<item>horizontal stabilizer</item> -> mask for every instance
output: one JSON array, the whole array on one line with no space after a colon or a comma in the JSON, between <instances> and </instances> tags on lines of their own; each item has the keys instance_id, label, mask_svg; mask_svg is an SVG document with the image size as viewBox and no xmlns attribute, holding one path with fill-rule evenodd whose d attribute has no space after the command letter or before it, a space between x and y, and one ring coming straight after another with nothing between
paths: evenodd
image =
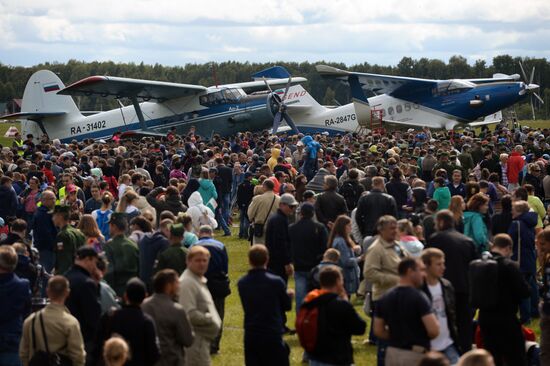
<instances>
[{"instance_id":1,"label":"horizontal stabilizer","mask_svg":"<svg viewBox=\"0 0 550 366\"><path fill-rule=\"evenodd\" d=\"M54 117L61 116L67 114L67 112L40 112L42 113L35 112L37 113L29 112L22 112L18 113L15 113L2 116L0 116L0 119L11 120L20 120L24 119L31 120L40 120L49 117Z\"/></svg>"}]
</instances>

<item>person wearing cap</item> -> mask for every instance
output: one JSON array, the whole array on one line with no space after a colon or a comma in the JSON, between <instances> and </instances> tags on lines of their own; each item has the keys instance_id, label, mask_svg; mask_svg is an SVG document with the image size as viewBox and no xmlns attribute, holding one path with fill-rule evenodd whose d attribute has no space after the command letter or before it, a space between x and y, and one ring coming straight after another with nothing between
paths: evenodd
<instances>
[{"instance_id":1,"label":"person wearing cap","mask_svg":"<svg viewBox=\"0 0 550 366\"><path fill-rule=\"evenodd\" d=\"M185 232L185 227L181 224L171 224L169 227L169 247L158 254L155 269L156 272L166 269L174 269L180 276L186 268L186 258L188 250L182 244L183 239Z\"/></svg>"},{"instance_id":2,"label":"person wearing cap","mask_svg":"<svg viewBox=\"0 0 550 366\"><path fill-rule=\"evenodd\" d=\"M66 191L67 195L60 201L62 205L70 207L70 214L79 216L83 214L84 210L84 202L77 197L77 188L75 184L70 184L66 186Z\"/></svg>"},{"instance_id":3,"label":"person wearing cap","mask_svg":"<svg viewBox=\"0 0 550 366\"><path fill-rule=\"evenodd\" d=\"M84 344L78 320L71 314L65 306L65 302L69 295L70 289L68 280L62 276L55 276L49 279L46 291L49 301L45 308L29 317L25 321L23 325L23 336L20 344L19 353L23 365L27 365L34 355L36 351L46 351L45 342L40 323L44 324L44 332L46 335L49 352L57 353L68 358L74 366L84 366L86 355L84 348ZM33 333L36 340L36 342L33 341Z\"/></svg>"},{"instance_id":4,"label":"person wearing cap","mask_svg":"<svg viewBox=\"0 0 550 366\"><path fill-rule=\"evenodd\" d=\"M71 290L65 304L71 313L79 322L86 352L89 354L93 348L101 314L101 308L99 300L99 288L97 282L92 278L92 273L97 270L97 265L98 253L91 247L81 246L76 253L73 266L63 275L67 278Z\"/></svg>"},{"instance_id":5,"label":"person wearing cap","mask_svg":"<svg viewBox=\"0 0 550 366\"><path fill-rule=\"evenodd\" d=\"M279 206L276 213L272 214L267 221L265 229L266 233L266 238L265 243L270 255L270 261L268 264L268 270L284 279L285 283L289 280L288 279L294 272L291 260L290 247L290 240L288 228L288 217L293 214L298 204L293 195L286 193L280 196Z\"/></svg>"},{"instance_id":6,"label":"person wearing cap","mask_svg":"<svg viewBox=\"0 0 550 366\"><path fill-rule=\"evenodd\" d=\"M225 298L231 293L228 274L228 256L225 245L221 242L214 239L213 229L208 225L202 225L199 230L199 240L190 247L200 245L207 249L210 253L210 258L207 272L205 274L207 281L207 286L212 296L213 301L222 323L219 334L212 342L210 348L211 354L215 354L219 352L220 342L222 336L223 324L225 309Z\"/></svg>"},{"instance_id":7,"label":"person wearing cap","mask_svg":"<svg viewBox=\"0 0 550 366\"><path fill-rule=\"evenodd\" d=\"M128 343L131 353L131 358L124 364L128 366L145 366L154 365L160 359L160 352L153 318L148 315L141 309L141 305L146 297L147 293L145 284L138 278L132 278L127 281L124 292L124 304L120 309L107 313L102 316L96 342L97 346L93 353L90 364L95 366L99 362L103 353L103 346L106 341L114 335L120 336Z\"/></svg>"},{"instance_id":8,"label":"person wearing cap","mask_svg":"<svg viewBox=\"0 0 550 366\"><path fill-rule=\"evenodd\" d=\"M244 181L239 185L237 189L236 202L240 212L239 238L244 239L248 239L248 229L250 224L247 213L247 210L253 197L254 186L251 181L254 175L250 172L246 172L244 175Z\"/></svg>"},{"instance_id":9,"label":"person wearing cap","mask_svg":"<svg viewBox=\"0 0 550 366\"><path fill-rule=\"evenodd\" d=\"M54 209L52 220L54 224L59 230L56 237L55 248L55 274L64 274L71 266L77 249L86 244L86 239L84 234L70 225L70 206L61 206L57 205Z\"/></svg>"},{"instance_id":10,"label":"person wearing cap","mask_svg":"<svg viewBox=\"0 0 550 366\"><path fill-rule=\"evenodd\" d=\"M77 192L76 193L77 197L80 201L85 202L86 200L84 193L79 187L74 184L74 179L73 174L69 173L64 173L62 176L62 181L63 187L59 188L58 195L58 201L57 203L63 202L68 194L67 190L70 185L71 185L75 188Z\"/></svg>"},{"instance_id":11,"label":"person wearing cap","mask_svg":"<svg viewBox=\"0 0 550 366\"><path fill-rule=\"evenodd\" d=\"M117 212L113 212L109 219L109 229L111 239L106 243L104 248L107 259L110 265L105 276L106 282L114 289L118 296L124 295L124 289L129 279L138 276L139 266L139 252L136 243L128 239L125 234L127 230L128 225L125 213Z\"/></svg>"}]
</instances>

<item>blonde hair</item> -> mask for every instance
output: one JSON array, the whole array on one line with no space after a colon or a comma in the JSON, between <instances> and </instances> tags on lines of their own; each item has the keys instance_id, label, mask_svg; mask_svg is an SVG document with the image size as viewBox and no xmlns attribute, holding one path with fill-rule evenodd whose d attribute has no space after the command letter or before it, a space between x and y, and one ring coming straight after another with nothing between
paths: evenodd
<instances>
[{"instance_id":1,"label":"blonde hair","mask_svg":"<svg viewBox=\"0 0 550 366\"><path fill-rule=\"evenodd\" d=\"M459 361L458 366L495 366L494 360L490 353L483 349L475 349L477 350L472 350L466 353L461 357Z\"/></svg>"},{"instance_id":2,"label":"blonde hair","mask_svg":"<svg viewBox=\"0 0 550 366\"><path fill-rule=\"evenodd\" d=\"M116 209L116 212L126 212L127 207L135 200L138 199L138 195L132 190L127 190L129 191L126 191L122 197L121 197Z\"/></svg>"},{"instance_id":3,"label":"blonde hair","mask_svg":"<svg viewBox=\"0 0 550 366\"><path fill-rule=\"evenodd\" d=\"M189 263L193 258L202 255L206 255L209 259L210 257L210 252L205 247L198 245L192 247L191 248L188 253L186 259Z\"/></svg>"},{"instance_id":4,"label":"blonde hair","mask_svg":"<svg viewBox=\"0 0 550 366\"><path fill-rule=\"evenodd\" d=\"M106 366L121 366L125 364L129 357L129 347L126 341L122 338L114 336L107 340L104 345L103 356Z\"/></svg>"}]
</instances>

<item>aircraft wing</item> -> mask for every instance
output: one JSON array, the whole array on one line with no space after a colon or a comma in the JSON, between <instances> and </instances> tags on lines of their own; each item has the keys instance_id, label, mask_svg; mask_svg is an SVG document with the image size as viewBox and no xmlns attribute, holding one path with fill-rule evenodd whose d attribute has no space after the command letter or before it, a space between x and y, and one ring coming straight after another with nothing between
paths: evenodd
<instances>
[{"instance_id":1,"label":"aircraft wing","mask_svg":"<svg viewBox=\"0 0 550 366\"><path fill-rule=\"evenodd\" d=\"M495 113L487 116L481 121L479 121L468 123L468 126L472 127L476 127L485 125L494 124L502 122L503 118L502 111L499 111Z\"/></svg>"},{"instance_id":2,"label":"aircraft wing","mask_svg":"<svg viewBox=\"0 0 550 366\"><path fill-rule=\"evenodd\" d=\"M421 91L430 90L437 87L438 80L423 79L408 77L366 73L352 72L335 68L327 65L317 65L315 69L323 76L336 78L346 82L348 82L349 77L357 77L363 89L372 91L376 94L388 94L397 97L402 97L415 94Z\"/></svg>"},{"instance_id":3,"label":"aircraft wing","mask_svg":"<svg viewBox=\"0 0 550 366\"><path fill-rule=\"evenodd\" d=\"M520 75L518 74L509 75L505 74L497 73L498 74L494 74L492 78L465 79L466 80L476 84L481 84L497 82L502 81L519 81L520 79Z\"/></svg>"},{"instance_id":4,"label":"aircraft wing","mask_svg":"<svg viewBox=\"0 0 550 366\"><path fill-rule=\"evenodd\" d=\"M276 79L272 79L260 80L231 84L226 84L222 87L231 87L240 88L248 94L255 92L260 91L266 90L266 81L272 89L276 89L281 87L285 87L288 82L288 78L280 78ZM302 77L292 77L291 81L291 85L296 85L307 81L307 79Z\"/></svg>"},{"instance_id":5,"label":"aircraft wing","mask_svg":"<svg viewBox=\"0 0 550 366\"><path fill-rule=\"evenodd\" d=\"M116 77L106 76L91 76L76 82L60 90L58 94L77 96L81 96L98 95L104 97L110 97L119 98L123 97L136 98L147 101L153 99L157 100L160 102L167 100L201 93L207 91L206 87L198 85L193 85L156 81Z\"/></svg>"}]
</instances>

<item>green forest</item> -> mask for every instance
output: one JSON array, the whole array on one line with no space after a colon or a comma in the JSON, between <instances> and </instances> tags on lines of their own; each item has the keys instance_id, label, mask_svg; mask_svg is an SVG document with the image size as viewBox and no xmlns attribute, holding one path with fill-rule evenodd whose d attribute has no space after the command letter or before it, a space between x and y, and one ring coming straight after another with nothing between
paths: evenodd
<instances>
[{"instance_id":1,"label":"green forest","mask_svg":"<svg viewBox=\"0 0 550 366\"><path fill-rule=\"evenodd\" d=\"M181 66L148 65L141 63L87 62L70 60L66 63L50 62L29 67L9 66L0 63L0 102L8 101L14 98L21 98L27 81L31 74L40 69L48 69L56 73L66 85L92 75L106 75L209 86L211 85L249 81L252 74L268 67L276 65L284 66L293 76L303 76L309 80L303 86L321 103L327 105L343 104L348 102L350 97L347 87L336 81L323 79L316 71L315 64L325 64L354 71L437 79L491 77L494 73L515 74L522 75L519 63L521 59L529 79L535 66L533 82L541 86L539 94L545 101L544 105L535 100L535 110L537 119L550 119L550 62L544 58L524 58L502 55L494 57L490 66L483 59L470 64L465 57L456 55L451 57L447 62L437 59L403 57L397 65L391 66L372 65L367 62L350 66L340 63L319 61L314 63L307 62L245 63L229 61L220 63L188 64ZM99 97L83 97L75 100L82 111L96 111L107 110L118 106L117 102ZM531 106L527 102L514 107L519 119L532 119Z\"/></svg>"}]
</instances>

